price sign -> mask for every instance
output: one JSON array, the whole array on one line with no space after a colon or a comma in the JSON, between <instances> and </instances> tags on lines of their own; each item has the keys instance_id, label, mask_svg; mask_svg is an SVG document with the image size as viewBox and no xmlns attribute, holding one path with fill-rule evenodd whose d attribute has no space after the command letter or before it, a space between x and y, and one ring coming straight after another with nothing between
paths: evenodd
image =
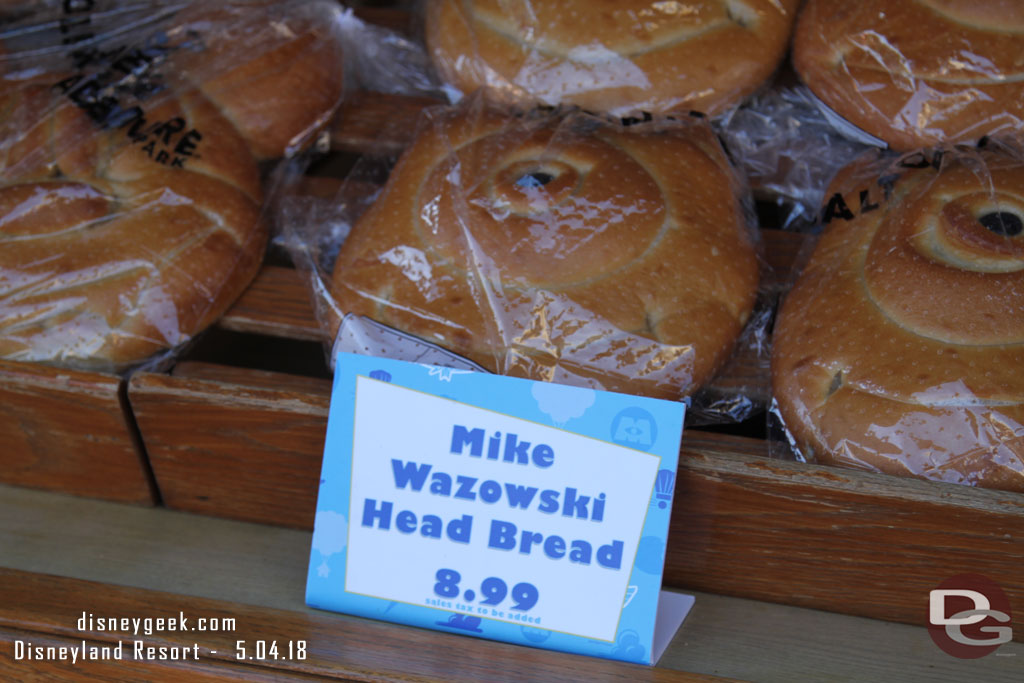
<instances>
[{"instance_id":1,"label":"price sign","mask_svg":"<svg viewBox=\"0 0 1024 683\"><path fill-rule=\"evenodd\" d=\"M338 354L307 589L307 601L311 606L489 638L649 663L684 408L682 404L426 365L342 353Z\"/></svg>"}]
</instances>

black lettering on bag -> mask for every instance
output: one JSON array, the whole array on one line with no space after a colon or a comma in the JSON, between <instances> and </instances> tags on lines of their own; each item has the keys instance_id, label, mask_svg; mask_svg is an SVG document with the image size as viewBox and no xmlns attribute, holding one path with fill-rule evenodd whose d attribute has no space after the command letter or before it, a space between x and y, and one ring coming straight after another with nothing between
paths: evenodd
<instances>
[{"instance_id":1,"label":"black lettering on bag","mask_svg":"<svg viewBox=\"0 0 1024 683\"><path fill-rule=\"evenodd\" d=\"M823 213L822 223L827 224L836 218L841 218L848 221L856 218L844 200L841 193L836 193L830 197Z\"/></svg>"},{"instance_id":2,"label":"black lettering on bag","mask_svg":"<svg viewBox=\"0 0 1024 683\"><path fill-rule=\"evenodd\" d=\"M202 139L202 135L197 130L193 129L181 137L174 149L175 155L189 156L193 156L198 142Z\"/></svg>"},{"instance_id":3,"label":"black lettering on bag","mask_svg":"<svg viewBox=\"0 0 1024 683\"><path fill-rule=\"evenodd\" d=\"M877 203L871 204L869 201L869 197L870 193L869 190L862 190L859 195L860 203L860 212L863 214L878 209L880 205Z\"/></svg>"},{"instance_id":4,"label":"black lettering on bag","mask_svg":"<svg viewBox=\"0 0 1024 683\"><path fill-rule=\"evenodd\" d=\"M162 144L166 146L170 143L171 137L183 130L185 126L185 120L179 117L175 117L158 125L152 130L152 134L158 139L162 138Z\"/></svg>"}]
</instances>

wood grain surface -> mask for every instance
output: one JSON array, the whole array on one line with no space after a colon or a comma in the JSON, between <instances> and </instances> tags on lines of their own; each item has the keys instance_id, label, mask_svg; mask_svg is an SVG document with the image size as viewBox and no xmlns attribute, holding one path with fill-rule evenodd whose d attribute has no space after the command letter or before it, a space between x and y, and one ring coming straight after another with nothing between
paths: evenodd
<instances>
[{"instance_id":1,"label":"wood grain surface","mask_svg":"<svg viewBox=\"0 0 1024 683\"><path fill-rule=\"evenodd\" d=\"M134 640L143 640L144 647L175 648L196 647L197 660L176 662L132 661L124 673L135 670L146 676L180 666L180 674L206 676L208 680L296 675L355 681L518 681L542 678L547 681L706 681L723 679L696 674L539 650L327 613L296 612L172 594L0 568L0 673L18 681L27 676L92 669L93 662L43 667L43 672L24 660L13 661L13 640L24 639L37 644L72 644L85 640L91 645L126 643L124 650L134 649ZM97 616L177 617L184 612L189 627L197 628L199 617L220 624L233 618L234 629L214 631L165 631L137 635L76 628L84 610ZM250 660L258 640L278 642L279 656L286 652L288 641L305 643L307 658ZM237 641L246 640L246 660L237 660ZM102 668L102 675L114 674L120 669L115 661Z\"/></svg>"},{"instance_id":2,"label":"wood grain surface","mask_svg":"<svg viewBox=\"0 0 1024 683\"><path fill-rule=\"evenodd\" d=\"M328 381L295 379L288 375L232 368L219 375L215 366L206 366L204 379L188 375L188 365L182 377L138 372L130 380L129 395L164 504L172 508L287 526L310 527L313 521L331 385Z\"/></svg>"},{"instance_id":3,"label":"wood grain surface","mask_svg":"<svg viewBox=\"0 0 1024 683\"><path fill-rule=\"evenodd\" d=\"M424 108L445 104L440 100L424 97L413 97L364 91L356 93L344 102L331 127L331 148L335 151L382 156L393 156L398 154L414 139L420 114Z\"/></svg>"},{"instance_id":4,"label":"wood grain surface","mask_svg":"<svg viewBox=\"0 0 1024 683\"><path fill-rule=\"evenodd\" d=\"M0 360L0 471L0 481L26 486L138 504L153 504L154 498L147 466L140 452L127 407L122 400L122 380L114 375L55 368L43 365Z\"/></svg>"},{"instance_id":5,"label":"wood grain surface","mask_svg":"<svg viewBox=\"0 0 1024 683\"><path fill-rule=\"evenodd\" d=\"M324 617L333 615L305 607L303 599L311 545L311 531L247 523L156 508L145 508L0 485L0 567L173 594L170 607L191 612L191 597ZM697 597L695 606L660 661L659 667L769 683L790 683L794 681L906 681L1019 683L1024 662L1024 643L1003 644L994 655L965 661L943 654L932 641L925 628L688 590ZM98 603L69 601L66 613L108 612L104 597ZM432 636L436 648L460 653L462 639L439 633ZM240 640L257 637L248 623L239 620L235 633ZM530 671L529 680L546 680L544 669ZM156 616L147 608L134 614L113 616ZM397 659L389 672L405 666ZM13 584L10 589L23 592L23 584ZM0 606L6 602L6 594L0 590ZM6 652L0 643L0 661ZM401 672L411 676L417 669Z\"/></svg>"},{"instance_id":6,"label":"wood grain surface","mask_svg":"<svg viewBox=\"0 0 1024 683\"><path fill-rule=\"evenodd\" d=\"M925 623L928 592L944 580L963 573L981 573L1001 585L1016 610L1024 607L1024 495L767 459L743 453L737 439L717 435L711 440L690 430L684 438L666 558L665 583L669 585L920 625ZM1024 640L1024 619L1014 622L1014 639Z\"/></svg>"},{"instance_id":7,"label":"wood grain surface","mask_svg":"<svg viewBox=\"0 0 1024 683\"><path fill-rule=\"evenodd\" d=\"M310 289L299 271L286 267L265 265L251 284L219 321L218 326L234 331L304 340L320 341L323 336L313 311Z\"/></svg>"}]
</instances>

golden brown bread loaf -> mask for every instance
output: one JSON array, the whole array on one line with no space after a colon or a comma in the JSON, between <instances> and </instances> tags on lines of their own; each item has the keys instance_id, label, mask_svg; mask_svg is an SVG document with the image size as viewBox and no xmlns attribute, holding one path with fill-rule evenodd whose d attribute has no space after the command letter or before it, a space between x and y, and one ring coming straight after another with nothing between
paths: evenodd
<instances>
[{"instance_id":1,"label":"golden brown bread loaf","mask_svg":"<svg viewBox=\"0 0 1024 683\"><path fill-rule=\"evenodd\" d=\"M893 149L908 150L949 142L971 142L993 133L1024 132L1024 4L1016 0L866 0L858 3L841 0L808 0L799 16L793 44L793 62L802 79L822 101L853 124L888 143Z\"/></svg>"},{"instance_id":2,"label":"golden brown bread loaf","mask_svg":"<svg viewBox=\"0 0 1024 683\"><path fill-rule=\"evenodd\" d=\"M538 100L546 105L573 104L588 110L624 116L646 111L657 114L697 110L713 116L738 103L773 74L785 54L798 0L726 0L663 2L647 0L437 0L427 7L426 36L428 51L443 79L467 94L484 85L508 98Z\"/></svg>"},{"instance_id":3,"label":"golden brown bread loaf","mask_svg":"<svg viewBox=\"0 0 1024 683\"><path fill-rule=\"evenodd\" d=\"M501 373L674 399L692 393L724 361L752 308L759 267L740 203L740 189L710 128L703 124L679 125L644 132L588 119L525 121L464 109L438 113L397 164L379 198L355 225L334 266L332 292L341 311L360 314L432 341Z\"/></svg>"},{"instance_id":4,"label":"golden brown bread loaf","mask_svg":"<svg viewBox=\"0 0 1024 683\"><path fill-rule=\"evenodd\" d=\"M0 358L52 362L86 368L118 369L183 342L215 320L256 274L267 235L260 217L261 191L256 167L243 139L211 103L194 90L168 99L147 111L147 120L171 124L136 141L120 129L100 131L81 109L65 99L54 104L49 86L40 83L3 96L0 203ZM184 139L194 141L190 156L171 156ZM180 168L153 159L161 153L180 160ZM185 137L197 130L202 137Z\"/></svg>"},{"instance_id":5,"label":"golden brown bread loaf","mask_svg":"<svg viewBox=\"0 0 1024 683\"><path fill-rule=\"evenodd\" d=\"M1024 492L1024 160L996 151L974 156L944 157L939 172L933 167L897 170L897 175L865 160L845 168L834 180L828 194L843 199L802 275L785 301L775 329L772 368L774 394L786 426L801 450L820 461L891 473Z\"/></svg>"},{"instance_id":6,"label":"golden brown bread loaf","mask_svg":"<svg viewBox=\"0 0 1024 683\"><path fill-rule=\"evenodd\" d=\"M90 369L119 370L183 343L219 317L257 273L268 233L261 215L263 197L255 155L279 156L322 124L340 95L340 64L329 21L317 25L314 11L286 16L288 8L261 2L190 6L170 17L157 12L136 30L121 34L121 27L102 24L110 37L98 43L90 36L38 36L70 44L58 52L20 43L9 55L0 96L0 358L49 362ZM65 24L81 31L98 31L102 21L75 14Z\"/></svg>"}]
</instances>

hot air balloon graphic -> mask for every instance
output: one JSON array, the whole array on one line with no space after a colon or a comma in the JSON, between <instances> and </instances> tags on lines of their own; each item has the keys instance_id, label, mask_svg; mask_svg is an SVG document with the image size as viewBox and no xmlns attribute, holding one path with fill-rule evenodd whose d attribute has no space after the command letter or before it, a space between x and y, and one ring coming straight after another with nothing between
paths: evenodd
<instances>
[{"instance_id":1,"label":"hot air balloon graphic","mask_svg":"<svg viewBox=\"0 0 1024 683\"><path fill-rule=\"evenodd\" d=\"M672 499L675 475L673 471L666 469L662 469L658 471L655 482L655 496L659 509L665 509Z\"/></svg>"},{"instance_id":2,"label":"hot air balloon graphic","mask_svg":"<svg viewBox=\"0 0 1024 683\"><path fill-rule=\"evenodd\" d=\"M370 372L370 378L384 382L390 382L392 378L391 374L384 370L377 369Z\"/></svg>"}]
</instances>

